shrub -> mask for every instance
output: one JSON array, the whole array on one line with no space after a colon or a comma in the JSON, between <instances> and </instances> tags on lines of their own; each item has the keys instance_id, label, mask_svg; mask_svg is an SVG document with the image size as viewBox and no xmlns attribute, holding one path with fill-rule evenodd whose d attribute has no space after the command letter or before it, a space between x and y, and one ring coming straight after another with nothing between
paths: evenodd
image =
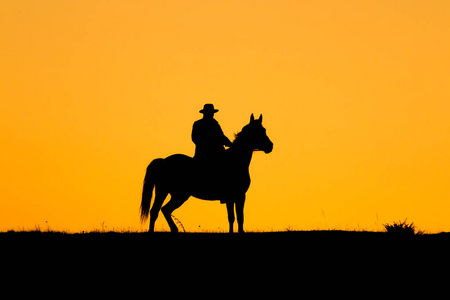
<instances>
[{"instance_id":1,"label":"shrub","mask_svg":"<svg viewBox=\"0 0 450 300\"><path fill-rule=\"evenodd\" d=\"M394 222L391 224L383 224L383 225L388 233L399 235L408 236L412 236L416 234L418 235L422 235L424 231L417 230L416 232L416 228L413 221L409 224L407 223L407 219L406 219L402 222L403 221Z\"/></svg>"}]
</instances>

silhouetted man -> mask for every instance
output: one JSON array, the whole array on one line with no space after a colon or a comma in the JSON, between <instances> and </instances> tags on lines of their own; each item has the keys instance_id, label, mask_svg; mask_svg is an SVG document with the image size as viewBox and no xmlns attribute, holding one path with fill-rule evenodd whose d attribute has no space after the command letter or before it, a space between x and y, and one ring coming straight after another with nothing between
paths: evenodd
<instances>
[{"instance_id":1,"label":"silhouetted man","mask_svg":"<svg viewBox=\"0 0 450 300\"><path fill-rule=\"evenodd\" d=\"M224 134L218 122L214 118L214 114L218 112L218 110L214 108L214 104L205 104L203 109L198 112L203 113L203 118L194 123L192 133L192 140L196 146L194 158L203 162L211 162L217 159L225 152L224 145L230 147L232 143Z\"/></svg>"}]
</instances>

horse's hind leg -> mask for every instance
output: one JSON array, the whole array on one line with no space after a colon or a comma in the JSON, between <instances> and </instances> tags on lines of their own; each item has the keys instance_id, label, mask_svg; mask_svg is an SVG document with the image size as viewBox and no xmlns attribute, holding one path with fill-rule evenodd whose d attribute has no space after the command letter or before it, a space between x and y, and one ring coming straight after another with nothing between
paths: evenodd
<instances>
[{"instance_id":1,"label":"horse's hind leg","mask_svg":"<svg viewBox=\"0 0 450 300\"><path fill-rule=\"evenodd\" d=\"M150 221L149 232L154 232L154 228L156 220L157 219L162 205L168 194L168 192L163 189L162 189L157 186L156 188L155 195L155 200L153 205L150 211Z\"/></svg>"},{"instance_id":2,"label":"horse's hind leg","mask_svg":"<svg viewBox=\"0 0 450 300\"><path fill-rule=\"evenodd\" d=\"M181 206L189 197L189 195L183 195L175 194L177 195L172 195L171 199L162 209L163 214L165 217L168 223L171 230L171 232L176 233L178 232L178 229L171 216L174 210L175 210Z\"/></svg>"}]
</instances>

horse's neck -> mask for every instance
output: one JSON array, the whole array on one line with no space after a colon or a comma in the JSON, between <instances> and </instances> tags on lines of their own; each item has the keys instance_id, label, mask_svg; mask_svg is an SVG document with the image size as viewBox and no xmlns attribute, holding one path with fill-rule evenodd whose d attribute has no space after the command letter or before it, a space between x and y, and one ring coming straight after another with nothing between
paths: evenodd
<instances>
[{"instance_id":1,"label":"horse's neck","mask_svg":"<svg viewBox=\"0 0 450 300\"><path fill-rule=\"evenodd\" d=\"M235 144L229 149L231 157L231 163L247 168L249 167L252 157L253 151L251 148L247 147L243 144Z\"/></svg>"}]
</instances>

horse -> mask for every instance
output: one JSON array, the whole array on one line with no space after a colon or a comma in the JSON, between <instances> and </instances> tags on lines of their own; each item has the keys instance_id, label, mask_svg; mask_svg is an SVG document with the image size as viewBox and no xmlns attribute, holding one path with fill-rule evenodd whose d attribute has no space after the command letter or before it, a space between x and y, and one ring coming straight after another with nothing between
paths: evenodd
<instances>
[{"instance_id":1,"label":"horse","mask_svg":"<svg viewBox=\"0 0 450 300\"><path fill-rule=\"evenodd\" d=\"M252 113L250 123L244 126L241 132L237 134L233 143L215 162L201 163L188 156L180 154L174 154L164 159L160 158L154 159L147 167L144 181L140 211L141 224L145 222L150 214L149 232L154 232L154 225L161 210L170 228L171 232L176 233L178 229L172 218L172 213L192 196L204 200L220 200L221 203L225 203L227 208L229 227L229 232L233 234L233 225L235 220L234 207L236 212L239 233L243 233L244 213L244 205L246 193L250 185L249 165L254 151L263 151L267 154L273 150L273 144L267 135L266 130L262 125L262 114L256 121ZM169 193L172 199L165 205L161 207ZM153 190L155 190L155 197L153 205L150 211Z\"/></svg>"}]
</instances>

